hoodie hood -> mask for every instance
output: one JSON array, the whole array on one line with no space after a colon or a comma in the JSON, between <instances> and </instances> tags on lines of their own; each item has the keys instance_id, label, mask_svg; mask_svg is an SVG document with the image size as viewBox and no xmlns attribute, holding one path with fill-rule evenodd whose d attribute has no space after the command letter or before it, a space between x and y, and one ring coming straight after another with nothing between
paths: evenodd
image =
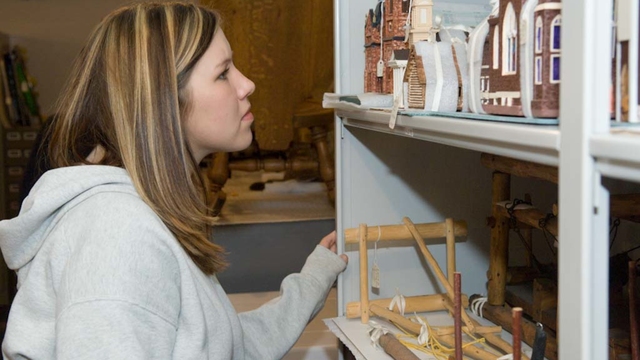
<instances>
[{"instance_id":1,"label":"hoodie hood","mask_svg":"<svg viewBox=\"0 0 640 360\"><path fill-rule=\"evenodd\" d=\"M125 169L111 166L89 165L71 166L48 171L39 179L23 202L19 215L12 219L0 221L0 248L6 264L10 269L17 270L31 261L38 252L47 235L56 224L55 218L61 208L72 202L78 202L98 191L105 185L115 185L125 191L136 192L131 180Z\"/></svg>"}]
</instances>

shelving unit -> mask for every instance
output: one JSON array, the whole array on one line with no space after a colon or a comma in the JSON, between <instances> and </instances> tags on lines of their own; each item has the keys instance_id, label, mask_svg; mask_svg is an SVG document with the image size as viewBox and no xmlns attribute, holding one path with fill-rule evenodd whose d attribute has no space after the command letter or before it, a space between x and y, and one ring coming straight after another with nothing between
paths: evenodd
<instances>
[{"instance_id":1,"label":"shelving unit","mask_svg":"<svg viewBox=\"0 0 640 360\"><path fill-rule=\"evenodd\" d=\"M490 172L480 166L480 152L484 152L559 167L558 200L560 212L558 262L559 267L558 354L560 359L600 360L608 357L608 313L608 283L609 193L602 183L603 176L640 183L640 134L621 131L611 132L609 122L609 88L611 69L610 47L613 0L563 0L561 113L559 126L522 125L437 117L399 116L394 130L388 127L390 114L385 112L342 109L336 110L337 224L340 248L351 257L349 267L338 280L338 313L343 316L346 303L359 299L357 248L344 244L343 231L365 223L370 226L401 223L402 216L408 216L415 222L434 222L449 217L466 220L469 224L467 240L457 245L458 269L463 275L463 292L467 294L486 293L486 272L488 268L489 231L483 219L490 214ZM363 17L374 1L334 1L336 52L336 94L356 94L362 92L364 63L363 44ZM394 297L397 289L405 296L442 291L409 244L403 248L369 249L369 258L377 257L383 284L378 294L369 293L371 299ZM444 261L444 245L433 243L431 249L439 262Z\"/></svg>"}]
</instances>

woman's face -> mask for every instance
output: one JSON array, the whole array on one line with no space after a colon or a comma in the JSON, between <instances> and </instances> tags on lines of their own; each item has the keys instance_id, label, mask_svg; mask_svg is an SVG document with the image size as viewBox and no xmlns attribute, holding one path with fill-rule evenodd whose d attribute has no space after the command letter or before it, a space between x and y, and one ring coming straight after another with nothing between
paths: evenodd
<instances>
[{"instance_id":1,"label":"woman's face","mask_svg":"<svg viewBox=\"0 0 640 360\"><path fill-rule=\"evenodd\" d=\"M218 28L209 47L194 67L186 86L191 101L189 114L185 122L186 136L196 161L200 162L205 156L214 152L230 152L242 150L249 146L252 140L252 135L250 126L254 119L253 115L250 111L251 106L248 98L255 89L255 84L236 69L232 61L232 52L229 44L222 30Z\"/></svg>"}]
</instances>

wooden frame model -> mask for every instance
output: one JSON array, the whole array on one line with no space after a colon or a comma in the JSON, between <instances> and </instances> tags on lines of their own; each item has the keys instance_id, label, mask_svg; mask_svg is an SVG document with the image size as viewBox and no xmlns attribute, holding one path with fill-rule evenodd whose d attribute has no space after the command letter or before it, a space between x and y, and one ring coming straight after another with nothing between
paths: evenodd
<instances>
[{"instance_id":1,"label":"wooden frame model","mask_svg":"<svg viewBox=\"0 0 640 360\"><path fill-rule=\"evenodd\" d=\"M406 297L405 312L423 312L447 310L455 316L456 325L436 327L430 334L439 342L451 348L461 348L465 355L473 359L484 360L497 360L500 356L476 346L462 347L462 342L460 321L464 323L464 331L482 336L490 344L508 354L514 352L514 348L497 334L503 330L501 326L482 326L468 315L464 309L469 305L468 297L459 291L459 281L453 280L460 275L455 270L455 237L467 235L467 226L465 221L458 221L448 218L443 222L435 223L414 224L408 217L403 217L404 225L390 225L369 227L365 224L360 224L359 228L345 229L345 244L359 244L360 274L360 301L347 303L346 318L360 318L363 324L368 323L371 316L378 316L394 323L411 333L417 335L421 333L421 325L411 321L400 314L387 308L393 299L369 300L368 257L367 242L384 241L398 241L415 239L426 261L446 290L446 294L440 294ZM447 277L425 244L424 239L432 239L446 237ZM522 355L520 359L529 360L528 356ZM453 284L458 285L454 290Z\"/></svg>"}]
</instances>

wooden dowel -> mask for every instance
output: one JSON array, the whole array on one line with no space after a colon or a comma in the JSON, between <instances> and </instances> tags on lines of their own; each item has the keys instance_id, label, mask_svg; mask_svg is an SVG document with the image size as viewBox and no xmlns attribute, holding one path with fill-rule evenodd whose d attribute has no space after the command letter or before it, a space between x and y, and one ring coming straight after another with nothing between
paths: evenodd
<instances>
[{"instance_id":1,"label":"wooden dowel","mask_svg":"<svg viewBox=\"0 0 640 360\"><path fill-rule=\"evenodd\" d=\"M409 297L405 297L405 313L438 311L446 309L445 302L449 300L446 294L435 294L431 295L417 296ZM351 302L347 304L346 311L346 318L357 318L361 316L361 309L360 302ZM393 299L379 299L373 300L369 299L369 304L375 304L387 308ZM467 308L469 305L468 296L464 294L461 294L462 307Z\"/></svg>"},{"instance_id":2,"label":"wooden dowel","mask_svg":"<svg viewBox=\"0 0 640 360\"><path fill-rule=\"evenodd\" d=\"M533 243L532 228L525 228L520 230L525 243L525 247L528 249L533 249ZM533 253L528 253L525 259L525 265L530 268L534 263L534 257ZM531 195L527 193L525 196L525 201L528 203L532 203ZM507 281L508 284L508 278Z\"/></svg>"},{"instance_id":3,"label":"wooden dowel","mask_svg":"<svg viewBox=\"0 0 640 360\"><path fill-rule=\"evenodd\" d=\"M385 308L375 304L370 304L370 311L371 314L385 319L394 323L415 335L419 335L421 330L421 325L410 320ZM473 359L480 360L495 360L498 356L476 346L468 346L463 348L463 353ZM453 335L439 335L435 332L430 333L436 340L453 349L454 343Z\"/></svg>"},{"instance_id":4,"label":"wooden dowel","mask_svg":"<svg viewBox=\"0 0 640 360\"><path fill-rule=\"evenodd\" d=\"M512 332L512 309L507 303L502 306L493 306L485 303L482 308L484 318L494 323L502 326L507 332ZM531 346L533 346L537 327L535 324L523 317L522 322L522 339ZM550 360L557 360L557 342L555 337L548 333L546 346L545 357Z\"/></svg>"},{"instance_id":5,"label":"wooden dowel","mask_svg":"<svg viewBox=\"0 0 640 360\"><path fill-rule=\"evenodd\" d=\"M558 183L558 169L555 167L520 160L484 153L481 156L481 164L486 167L491 169L521 177L535 178L555 183Z\"/></svg>"},{"instance_id":6,"label":"wooden dowel","mask_svg":"<svg viewBox=\"0 0 640 360\"><path fill-rule=\"evenodd\" d=\"M475 360L495 360L499 357L497 355L481 348L476 346L463 346L463 354ZM434 338L446 346L452 348L455 340L453 335L448 335L442 336L433 334Z\"/></svg>"},{"instance_id":7,"label":"wooden dowel","mask_svg":"<svg viewBox=\"0 0 640 360\"><path fill-rule=\"evenodd\" d=\"M512 335L513 339L513 359L521 359L521 328L522 312L522 308L518 307L514 307L512 311L512 316L513 316L512 320L513 324L512 327L513 331Z\"/></svg>"},{"instance_id":8,"label":"wooden dowel","mask_svg":"<svg viewBox=\"0 0 640 360\"><path fill-rule=\"evenodd\" d=\"M420 324L413 322L401 315L393 312L385 308L375 304L371 304L369 309L371 314L385 319L397 324L404 329L416 335L420 335L421 326Z\"/></svg>"},{"instance_id":9,"label":"wooden dowel","mask_svg":"<svg viewBox=\"0 0 640 360\"><path fill-rule=\"evenodd\" d=\"M513 216L517 221L537 229L542 229L539 225L540 221L546 218L546 214L535 208L526 209L513 210ZM547 230L553 235L557 237L558 233L558 221L557 217L549 219L545 225L545 229ZM495 205L494 207L497 214L508 219L511 216L505 207L500 205Z\"/></svg>"},{"instance_id":10,"label":"wooden dowel","mask_svg":"<svg viewBox=\"0 0 640 360\"><path fill-rule=\"evenodd\" d=\"M475 334L483 336L486 334L496 334L502 332L502 326L481 326L477 324L479 323L473 322L476 324L475 329ZM450 335L454 334L454 326L441 326L433 329L436 334L441 335ZM469 332L466 326L463 326L462 329L463 332Z\"/></svg>"},{"instance_id":11,"label":"wooden dowel","mask_svg":"<svg viewBox=\"0 0 640 360\"><path fill-rule=\"evenodd\" d=\"M461 305L461 299L460 295L461 291L461 277L459 272L455 272L454 275L454 324L455 348L455 360L463 360L462 343L462 327L461 314L462 310Z\"/></svg>"},{"instance_id":12,"label":"wooden dowel","mask_svg":"<svg viewBox=\"0 0 640 360\"><path fill-rule=\"evenodd\" d=\"M498 349L500 349L506 353L506 354L513 353L513 349L511 345L500 337L497 333L501 332L502 330L501 326L485 327L479 325L481 324L474 320L472 320L475 326L475 331L471 332L481 337L484 337L486 342L491 345ZM522 360L530 360L526 355L522 355ZM449 310L453 312L453 306L449 304ZM463 327L463 330L470 332L466 327ZM437 330L436 333L441 334ZM453 332L449 332L450 335Z\"/></svg>"},{"instance_id":13,"label":"wooden dowel","mask_svg":"<svg viewBox=\"0 0 640 360\"><path fill-rule=\"evenodd\" d=\"M412 222L408 217L404 217L403 221L416 241L427 262L435 273L441 283L445 288L449 297L453 302L454 294L452 286L448 281L437 262L426 246L422 238ZM467 327L473 331L474 326L467 313L463 311L461 315Z\"/></svg>"},{"instance_id":14,"label":"wooden dowel","mask_svg":"<svg viewBox=\"0 0 640 360\"><path fill-rule=\"evenodd\" d=\"M630 332L631 346L632 360L640 360L640 342L639 337L637 312L636 295L635 285L636 279L636 271L637 261L629 261L629 273L628 288L629 298L630 320Z\"/></svg>"},{"instance_id":15,"label":"wooden dowel","mask_svg":"<svg viewBox=\"0 0 640 360\"><path fill-rule=\"evenodd\" d=\"M495 333L488 333L483 335L487 343L505 352L506 354L513 353L513 347L499 335ZM530 358L523 354L521 354L522 360L530 360ZM478 325L480 324L474 320L474 324ZM477 332L477 334L482 335Z\"/></svg>"},{"instance_id":16,"label":"wooden dowel","mask_svg":"<svg viewBox=\"0 0 640 360\"><path fill-rule=\"evenodd\" d=\"M419 358L414 354L395 337L391 334L388 333L383 335L379 339L379 343L386 353L390 356L395 360L419 360Z\"/></svg>"},{"instance_id":17,"label":"wooden dowel","mask_svg":"<svg viewBox=\"0 0 640 360\"><path fill-rule=\"evenodd\" d=\"M500 305L504 304L506 287L506 275L508 264L508 249L509 229L508 218L497 213L495 205L493 208L493 216L495 220L495 224L491 230L488 288L488 303L492 305ZM494 172L492 176L492 203L495 204L502 201L510 199L510 175L505 173L498 172Z\"/></svg>"},{"instance_id":18,"label":"wooden dowel","mask_svg":"<svg viewBox=\"0 0 640 360\"><path fill-rule=\"evenodd\" d=\"M447 275L450 283L453 283L454 279L454 274L456 271L456 253L455 244L454 223L452 218L448 218L445 220L446 228L447 269Z\"/></svg>"},{"instance_id":19,"label":"wooden dowel","mask_svg":"<svg viewBox=\"0 0 640 360\"><path fill-rule=\"evenodd\" d=\"M361 317L361 322L364 324L368 323L369 319L369 304L368 273L368 263L367 240L368 237L366 224L361 224L359 228L360 232L359 252L360 264L360 289Z\"/></svg>"},{"instance_id":20,"label":"wooden dowel","mask_svg":"<svg viewBox=\"0 0 640 360\"><path fill-rule=\"evenodd\" d=\"M376 241L380 234L380 241L400 241L413 239L411 234L404 225L381 225L380 227L376 226L372 226L368 228L368 241ZM415 225L421 235L425 239L430 239L443 238L447 237L446 222L437 222L435 223L424 223ZM466 221L459 220L453 222L453 230L455 237L467 236L467 226ZM354 244L359 242L358 232L360 228L351 228L344 231L345 244L353 243Z\"/></svg>"}]
</instances>

